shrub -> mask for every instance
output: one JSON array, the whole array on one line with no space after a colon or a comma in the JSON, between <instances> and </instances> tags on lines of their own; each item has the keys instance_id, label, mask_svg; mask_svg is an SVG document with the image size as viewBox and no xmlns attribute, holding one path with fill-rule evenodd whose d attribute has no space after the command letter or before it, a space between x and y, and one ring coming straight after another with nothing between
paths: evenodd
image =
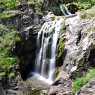
<instances>
[{"instance_id":1,"label":"shrub","mask_svg":"<svg viewBox=\"0 0 95 95\"><path fill-rule=\"evenodd\" d=\"M16 56L15 58L12 54L12 48L13 48L15 43L18 38L17 33L15 30L11 29L9 29L3 25L0 25L0 70L1 68L0 72L0 76L4 75L2 76L4 76L5 73L5 76L7 72L7 75L10 75L10 70L16 63Z\"/></svg>"}]
</instances>

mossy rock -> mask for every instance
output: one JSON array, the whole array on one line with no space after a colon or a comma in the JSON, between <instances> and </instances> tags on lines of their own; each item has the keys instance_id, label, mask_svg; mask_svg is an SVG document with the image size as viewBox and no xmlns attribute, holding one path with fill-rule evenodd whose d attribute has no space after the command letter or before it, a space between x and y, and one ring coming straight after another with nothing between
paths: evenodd
<instances>
[{"instance_id":1,"label":"mossy rock","mask_svg":"<svg viewBox=\"0 0 95 95\"><path fill-rule=\"evenodd\" d=\"M56 59L57 63L57 64L55 65L60 66L63 64L63 59L64 51L65 43L64 45L65 41L64 37L62 38L60 38L59 41L57 51L57 61Z\"/></svg>"}]
</instances>

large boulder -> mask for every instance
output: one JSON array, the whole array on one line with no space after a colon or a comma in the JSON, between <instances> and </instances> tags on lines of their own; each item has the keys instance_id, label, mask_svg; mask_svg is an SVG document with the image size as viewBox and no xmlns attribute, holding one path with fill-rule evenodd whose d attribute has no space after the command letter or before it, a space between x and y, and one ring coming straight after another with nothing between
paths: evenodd
<instances>
[{"instance_id":1,"label":"large boulder","mask_svg":"<svg viewBox=\"0 0 95 95\"><path fill-rule=\"evenodd\" d=\"M94 60L94 55L90 53L93 53L91 52L95 50L94 48L95 44L95 35L94 31L95 31L94 29L95 25L95 19L87 21L80 21L79 16L75 16L77 17L67 18L66 22L68 23L66 23L67 27L66 29L67 29L66 35L65 50L67 51L66 55L64 59L63 65L63 69L70 74L75 71L77 70L79 71L85 69L83 70L88 69L87 66L88 68L90 64L91 67L91 65Z\"/></svg>"}]
</instances>

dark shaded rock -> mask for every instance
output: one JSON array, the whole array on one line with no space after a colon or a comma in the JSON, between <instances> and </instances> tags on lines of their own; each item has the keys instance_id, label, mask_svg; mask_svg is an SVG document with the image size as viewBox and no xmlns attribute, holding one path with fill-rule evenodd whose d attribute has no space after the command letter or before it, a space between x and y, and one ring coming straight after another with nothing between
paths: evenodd
<instances>
[{"instance_id":1,"label":"dark shaded rock","mask_svg":"<svg viewBox=\"0 0 95 95\"><path fill-rule=\"evenodd\" d=\"M78 10L78 6L72 3L71 4L67 6L68 10L73 14L75 14Z\"/></svg>"},{"instance_id":2,"label":"dark shaded rock","mask_svg":"<svg viewBox=\"0 0 95 95\"><path fill-rule=\"evenodd\" d=\"M6 95L5 90L3 88L1 82L0 85L0 94L2 95Z\"/></svg>"},{"instance_id":3,"label":"dark shaded rock","mask_svg":"<svg viewBox=\"0 0 95 95\"><path fill-rule=\"evenodd\" d=\"M82 29L80 19L78 15L73 17L67 18L66 23L66 27L67 25L66 30L66 35L65 33L66 37L65 47L63 47L67 50L66 54L67 53L64 60L63 64L63 68L69 73L72 72L73 69L72 68L77 65L75 65L76 59L75 61L77 54L79 54L78 50L79 51L77 44L77 40L79 39L79 32L80 34ZM76 23L73 23L74 22Z\"/></svg>"},{"instance_id":4,"label":"dark shaded rock","mask_svg":"<svg viewBox=\"0 0 95 95\"><path fill-rule=\"evenodd\" d=\"M6 8L0 7L0 13L2 13L5 9Z\"/></svg>"},{"instance_id":5,"label":"dark shaded rock","mask_svg":"<svg viewBox=\"0 0 95 95\"><path fill-rule=\"evenodd\" d=\"M38 27L34 26L29 26L31 27L27 27L22 33L21 31L21 38L22 40L21 41L16 43L14 50L13 50L15 55L18 56L19 60L20 60L19 64L20 68L19 68L21 75L23 79L26 79L31 71L34 71L35 65L36 50L36 44L37 34L39 30L39 27L37 26Z\"/></svg>"},{"instance_id":6,"label":"dark shaded rock","mask_svg":"<svg viewBox=\"0 0 95 95\"><path fill-rule=\"evenodd\" d=\"M17 28L18 26L18 21L19 15L14 13L14 16L11 16L7 18L4 18L0 19L0 24L2 24L8 26L14 27ZM10 13L12 12L8 12ZM15 12L16 12L16 11L15 10ZM12 14L10 14L10 15L11 15Z\"/></svg>"},{"instance_id":7,"label":"dark shaded rock","mask_svg":"<svg viewBox=\"0 0 95 95\"><path fill-rule=\"evenodd\" d=\"M8 89L6 93L8 94L6 95L17 95L18 92L10 89L9 90Z\"/></svg>"},{"instance_id":8,"label":"dark shaded rock","mask_svg":"<svg viewBox=\"0 0 95 95\"><path fill-rule=\"evenodd\" d=\"M19 70L23 79L25 80L28 76L31 71L34 71L35 65L36 48L36 42L37 34L40 28L40 25L42 16L35 13L34 14L34 9L31 9L26 2L22 1L21 5L17 6L19 7L18 9L20 10L17 24L17 29L18 29L20 33L21 41L16 42L15 46L13 50L13 51L16 56L18 56L19 64L18 62L19 66Z\"/></svg>"}]
</instances>

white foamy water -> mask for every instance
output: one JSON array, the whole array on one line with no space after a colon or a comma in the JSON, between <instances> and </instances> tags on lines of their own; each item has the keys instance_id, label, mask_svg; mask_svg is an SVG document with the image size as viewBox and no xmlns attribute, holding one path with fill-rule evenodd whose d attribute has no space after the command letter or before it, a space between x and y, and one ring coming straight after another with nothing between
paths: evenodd
<instances>
[{"instance_id":1,"label":"white foamy water","mask_svg":"<svg viewBox=\"0 0 95 95\"><path fill-rule=\"evenodd\" d=\"M54 80L55 76L55 72L56 64L55 59L56 61L56 50L57 44L59 33L61 30L63 26L64 21L61 17L60 19L55 19L54 21L50 21L45 23L44 24L41 29L38 33L37 42L37 50L36 55L35 68L34 77L35 75L38 79L43 81L49 84L52 84Z\"/></svg>"}]
</instances>

